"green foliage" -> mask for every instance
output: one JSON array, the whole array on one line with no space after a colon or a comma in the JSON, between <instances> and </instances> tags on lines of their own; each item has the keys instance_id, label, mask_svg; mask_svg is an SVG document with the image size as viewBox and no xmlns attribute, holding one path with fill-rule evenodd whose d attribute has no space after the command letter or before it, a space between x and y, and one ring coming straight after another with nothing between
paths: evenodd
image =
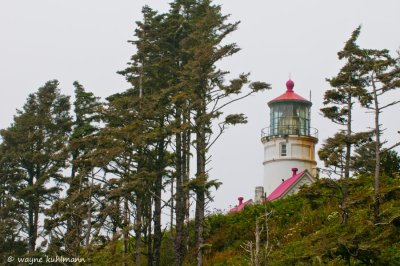
<instances>
[{"instance_id":1,"label":"green foliage","mask_svg":"<svg viewBox=\"0 0 400 266\"><path fill-rule=\"evenodd\" d=\"M369 142L355 149L354 166L355 174L368 175L372 175L375 170L375 142ZM380 168L381 174L394 178L400 176L400 157L398 153L394 150L390 150L382 153L381 156Z\"/></svg>"},{"instance_id":2,"label":"green foliage","mask_svg":"<svg viewBox=\"0 0 400 266\"><path fill-rule=\"evenodd\" d=\"M369 140L371 136L371 132L364 132L354 133L352 129L353 113L355 98L362 104L366 104L372 101L371 97L365 87L365 81L361 74L360 68L362 64L358 58L360 51L356 41L360 33L360 26L352 34L351 38L347 41L343 49L338 52L338 58L345 61L344 65L336 76L327 80L331 87L324 93L324 107L320 109L323 115L334 123L345 126L345 130L341 130L332 137L327 139L318 153L320 159L324 161L325 167L329 167L330 171L342 177L349 177L352 166L351 155L352 157L352 147L360 145Z\"/></svg>"},{"instance_id":3,"label":"green foliage","mask_svg":"<svg viewBox=\"0 0 400 266\"><path fill-rule=\"evenodd\" d=\"M247 255L241 246L245 241L254 241L255 220L262 215L266 208L273 211L269 224L270 243L272 250L269 256L269 265L397 265L400 252L398 248L400 244L400 179L387 178L383 181L382 224L374 224L372 211L370 207L373 201L373 178L369 176L361 176L357 178L336 181L334 180L321 179L310 187L305 187L296 195L262 205L248 206L241 212L226 215L220 214L211 215L207 219L207 237L205 241L210 247L205 265L250 265L246 259ZM342 187L342 182L346 182L349 192L346 201L350 213L346 224L341 224L340 214L341 210L337 207L341 192L338 188ZM266 241L266 236L262 233L260 241Z\"/></svg>"},{"instance_id":4,"label":"green foliage","mask_svg":"<svg viewBox=\"0 0 400 266\"><path fill-rule=\"evenodd\" d=\"M13 165L13 171L7 173L7 177L13 180L12 183L18 187L17 191L12 191L15 187L11 189L13 197L20 203L20 210L24 215L19 227L29 236L29 248L31 252L35 251L37 238L39 233L39 215L44 212L44 208L57 197L65 180L62 171L67 165L68 154L66 150L66 145L71 129L71 118L69 114L70 106L69 97L61 95L58 81L54 80L47 82L44 86L40 87L37 92L29 95L22 109L18 110L13 123L9 128L1 130L1 135L3 139L2 148L5 158L9 158Z\"/></svg>"}]
</instances>

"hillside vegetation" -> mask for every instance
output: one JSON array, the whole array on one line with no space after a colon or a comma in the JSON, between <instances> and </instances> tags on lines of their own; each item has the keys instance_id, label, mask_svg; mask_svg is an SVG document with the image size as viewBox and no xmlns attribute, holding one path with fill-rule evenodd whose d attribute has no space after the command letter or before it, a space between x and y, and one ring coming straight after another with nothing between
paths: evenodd
<instances>
[{"instance_id":1,"label":"hillside vegetation","mask_svg":"<svg viewBox=\"0 0 400 266\"><path fill-rule=\"evenodd\" d=\"M261 205L252 205L237 213L231 214L215 213L206 218L205 244L203 246L204 256L204 265L256 265L256 238L255 233L257 219L260 233L258 260L259 265L400 265L400 178L397 174L391 177L386 176L382 178L381 216L379 224L374 223L373 208L373 176L361 176L344 180L320 179L310 187L305 187L296 195ZM87 265L122 265L123 261L121 254L122 246L121 241L115 241L103 246L99 246L90 252L91 259ZM163 243L160 264L167 266L174 265L173 236L176 232L165 231L163 237ZM196 251L191 249L183 265L196 265ZM194 242L194 225L192 221L189 225L189 246ZM349 192L343 202L343 191L344 187ZM147 265L146 257L143 253L142 265ZM127 261L128 265L134 265L133 257ZM249 250L251 246L253 250L253 263ZM347 219L344 223L344 210L347 211ZM267 221L265 214L269 214Z\"/></svg>"},{"instance_id":2,"label":"hillside vegetation","mask_svg":"<svg viewBox=\"0 0 400 266\"><path fill-rule=\"evenodd\" d=\"M251 240L254 250L256 222L259 218L260 240L260 246L259 259L260 265L400 265L400 178L383 178L381 222L376 225L373 221L373 178L368 176L362 176L354 179L336 181L321 179L311 187L303 188L299 194L283 199L261 205L256 205L245 208L242 212L231 214L215 214L208 217L207 222L206 254L205 265L251 265L251 258L249 250ZM341 204L343 187L347 187L349 193L344 202L348 213L348 220L343 224L343 209ZM266 211L272 212L266 224L265 217ZM269 246L267 256L265 252L265 245L268 241ZM194 259L187 262L188 266L195 264ZM269 237L267 240L267 223Z\"/></svg>"}]
</instances>

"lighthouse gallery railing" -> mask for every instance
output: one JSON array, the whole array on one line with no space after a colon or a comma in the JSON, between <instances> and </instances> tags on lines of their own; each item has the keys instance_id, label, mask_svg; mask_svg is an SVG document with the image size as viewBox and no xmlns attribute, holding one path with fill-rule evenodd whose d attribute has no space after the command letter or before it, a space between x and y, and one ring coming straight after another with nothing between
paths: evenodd
<instances>
[{"instance_id":1,"label":"lighthouse gallery railing","mask_svg":"<svg viewBox=\"0 0 400 266\"><path fill-rule=\"evenodd\" d=\"M308 127L303 127L284 125L286 126L271 127L267 127L262 129L261 132L261 138L277 136L287 136L291 135L304 136L308 136L318 138L318 131L316 128Z\"/></svg>"}]
</instances>

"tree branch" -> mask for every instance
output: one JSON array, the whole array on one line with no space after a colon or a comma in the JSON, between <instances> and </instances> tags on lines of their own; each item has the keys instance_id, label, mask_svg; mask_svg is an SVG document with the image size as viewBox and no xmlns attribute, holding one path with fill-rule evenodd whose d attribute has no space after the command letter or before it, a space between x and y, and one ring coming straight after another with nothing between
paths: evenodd
<instances>
[{"instance_id":1,"label":"tree branch","mask_svg":"<svg viewBox=\"0 0 400 266\"><path fill-rule=\"evenodd\" d=\"M215 112L219 111L219 110L228 105L234 102L238 101L247 97L254 93L254 91L252 91L248 93L247 94L240 97L232 100L222 105L216 109L215 108Z\"/></svg>"},{"instance_id":2,"label":"tree branch","mask_svg":"<svg viewBox=\"0 0 400 266\"><path fill-rule=\"evenodd\" d=\"M386 105L379 108L377 109L380 110L381 110L396 104L400 103L400 100L396 101L394 101Z\"/></svg>"},{"instance_id":3,"label":"tree branch","mask_svg":"<svg viewBox=\"0 0 400 266\"><path fill-rule=\"evenodd\" d=\"M382 223L375 223L374 225L378 226L381 225L388 225L392 223L397 219L400 218L400 215L396 216L389 221L390 222Z\"/></svg>"},{"instance_id":4,"label":"tree branch","mask_svg":"<svg viewBox=\"0 0 400 266\"><path fill-rule=\"evenodd\" d=\"M400 142L398 142L393 145L380 151L380 154L384 153L391 150L396 147L399 146L400 146Z\"/></svg>"},{"instance_id":5,"label":"tree branch","mask_svg":"<svg viewBox=\"0 0 400 266\"><path fill-rule=\"evenodd\" d=\"M219 133L214 139L208 146L207 148L209 149L212 145L213 147L213 145L223 133L226 128L225 126L225 122L224 124L223 122L221 127L221 123L219 124L218 124L220 131Z\"/></svg>"}]
</instances>

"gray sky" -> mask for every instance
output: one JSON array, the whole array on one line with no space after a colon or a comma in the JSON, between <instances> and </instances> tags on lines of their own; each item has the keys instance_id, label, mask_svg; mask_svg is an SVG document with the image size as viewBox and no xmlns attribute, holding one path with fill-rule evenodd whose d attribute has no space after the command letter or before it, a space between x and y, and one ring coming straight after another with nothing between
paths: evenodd
<instances>
[{"instance_id":1,"label":"gray sky","mask_svg":"<svg viewBox=\"0 0 400 266\"><path fill-rule=\"evenodd\" d=\"M244 72L251 72L251 79L269 82L274 89L245 100L231 107L232 112L244 112L249 118L248 124L230 128L212 150L211 178L216 178L223 182L223 186L216 192L213 207L224 209L235 204L237 196L253 197L255 185L262 185L263 165L263 149L260 140L260 130L268 125L268 101L284 92L289 73L295 83L295 91L306 98L312 90L312 126L319 129L320 143L335 131L336 127L319 115L323 93L329 87L324 78L333 76L339 71L341 64L336 55L355 28L362 23L363 27L359 41L361 47L382 49L386 48L393 52L400 47L400 1L344 0L331 1L311 0L296 1L292 0L269 1L265 0L218 0L224 14L230 14L233 21L241 20L238 30L230 36L228 41L236 42L242 49L237 55L222 62L220 66L235 75ZM114 93L122 91L129 87L123 78L114 72L124 69L134 51L133 46L127 43L133 36L136 21L141 19L141 7L146 4L159 11L167 11L169 1L155 0L108 1L102 0L34 0L0 0L0 86L1 90L0 107L0 128L6 127L11 123L16 108L21 108L29 93L34 92L49 79L59 79L63 94L73 95L72 81L78 80L90 91L103 98ZM400 110L397 105L384 114L385 137L392 143L400 137L396 132L399 128L395 116ZM371 118L360 111L356 123L359 130L373 124ZM400 98L398 91L392 97Z\"/></svg>"}]
</instances>

